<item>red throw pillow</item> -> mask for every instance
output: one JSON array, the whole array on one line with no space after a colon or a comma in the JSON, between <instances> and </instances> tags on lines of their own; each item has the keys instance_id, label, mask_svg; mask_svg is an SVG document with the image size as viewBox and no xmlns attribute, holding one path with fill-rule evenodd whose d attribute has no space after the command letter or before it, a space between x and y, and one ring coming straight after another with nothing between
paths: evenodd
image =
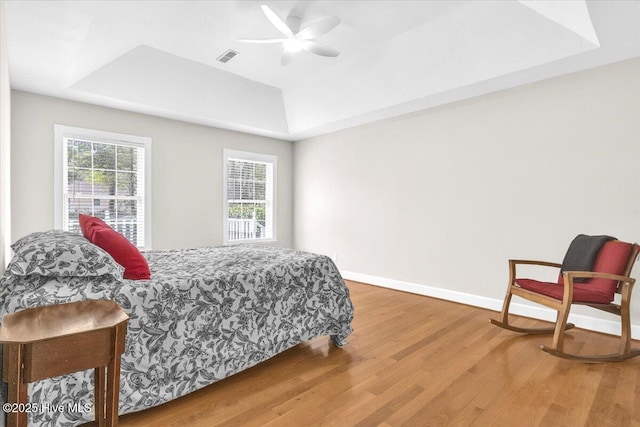
<instances>
[{"instance_id":1,"label":"red throw pillow","mask_svg":"<svg viewBox=\"0 0 640 427\"><path fill-rule=\"evenodd\" d=\"M83 214L79 214L79 223L83 236L90 241L91 241L92 234L95 229L95 225L100 225L108 227L108 226L102 219L95 217Z\"/></svg>"},{"instance_id":2,"label":"red throw pillow","mask_svg":"<svg viewBox=\"0 0 640 427\"><path fill-rule=\"evenodd\" d=\"M134 280L149 280L151 276L148 264L141 252L127 239L121 234L114 230L103 221L98 218L80 214L79 218L81 230L87 239L92 243L98 246L110 254L118 264L122 265L125 269L124 278Z\"/></svg>"}]
</instances>

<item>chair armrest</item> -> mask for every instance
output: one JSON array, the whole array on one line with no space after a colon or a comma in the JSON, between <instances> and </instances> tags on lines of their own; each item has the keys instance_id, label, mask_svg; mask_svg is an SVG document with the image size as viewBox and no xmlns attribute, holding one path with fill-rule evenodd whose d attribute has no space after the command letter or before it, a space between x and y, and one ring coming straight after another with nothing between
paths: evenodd
<instances>
[{"instance_id":1,"label":"chair armrest","mask_svg":"<svg viewBox=\"0 0 640 427\"><path fill-rule=\"evenodd\" d=\"M556 263L552 262L531 260L516 260L510 259L509 264L510 286L513 286L515 281L516 275L516 265L534 265L548 267L560 268L561 264Z\"/></svg>"},{"instance_id":2,"label":"chair armrest","mask_svg":"<svg viewBox=\"0 0 640 427\"><path fill-rule=\"evenodd\" d=\"M594 272L582 271L565 271L563 274L566 283L568 281L573 282L573 278L600 278L613 280L633 284L635 283L635 279L627 276L625 276L607 273Z\"/></svg>"},{"instance_id":3,"label":"chair armrest","mask_svg":"<svg viewBox=\"0 0 640 427\"><path fill-rule=\"evenodd\" d=\"M530 260L509 260L510 266L511 264L516 265L518 264L533 265L545 266L550 267L561 268L562 264L558 263L544 261Z\"/></svg>"},{"instance_id":4,"label":"chair armrest","mask_svg":"<svg viewBox=\"0 0 640 427\"><path fill-rule=\"evenodd\" d=\"M620 282L629 284L628 294L627 298L630 298L630 289L635 282L635 279L625 276L607 273L580 271L563 271L564 286L563 305L571 304L573 298L574 278L601 278L619 281Z\"/></svg>"}]
</instances>

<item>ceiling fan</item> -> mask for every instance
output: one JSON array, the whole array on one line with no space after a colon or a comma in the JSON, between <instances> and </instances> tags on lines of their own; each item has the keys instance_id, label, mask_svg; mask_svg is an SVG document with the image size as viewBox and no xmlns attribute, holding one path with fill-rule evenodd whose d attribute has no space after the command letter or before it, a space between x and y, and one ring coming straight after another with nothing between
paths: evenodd
<instances>
[{"instance_id":1,"label":"ceiling fan","mask_svg":"<svg viewBox=\"0 0 640 427\"><path fill-rule=\"evenodd\" d=\"M240 39L239 41L243 42L264 44L275 43L283 43L283 51L281 64L286 65L291 62L293 55L302 50L318 55L329 57L337 57L340 52L333 48L315 41L319 37L327 33L337 26L340 22L340 18L336 16L327 17L300 30L301 22L301 18L293 12L284 20L278 15L267 5L261 5L262 10L268 19L286 38L268 39Z\"/></svg>"}]
</instances>

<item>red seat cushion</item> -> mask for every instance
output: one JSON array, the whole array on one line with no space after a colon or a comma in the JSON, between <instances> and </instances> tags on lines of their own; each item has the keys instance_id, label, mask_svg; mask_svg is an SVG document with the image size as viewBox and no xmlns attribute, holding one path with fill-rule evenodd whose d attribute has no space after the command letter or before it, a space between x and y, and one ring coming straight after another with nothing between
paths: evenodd
<instances>
[{"instance_id":1,"label":"red seat cushion","mask_svg":"<svg viewBox=\"0 0 640 427\"><path fill-rule=\"evenodd\" d=\"M519 278L514 280L520 287L534 292L552 297L561 300L563 299L564 289L564 285L551 282L543 282L531 279L521 279ZM590 284L586 283L574 283L573 302L600 303L607 304L613 300L613 297L605 293L600 292L591 288Z\"/></svg>"},{"instance_id":2,"label":"red seat cushion","mask_svg":"<svg viewBox=\"0 0 640 427\"><path fill-rule=\"evenodd\" d=\"M622 274L626 265L632 250L632 244L620 241L614 240L605 243L599 251L593 266L593 271L597 272L615 274ZM608 279L594 278L581 283L574 283L574 287L573 302L586 302L607 304L613 301L617 285L617 281ZM558 283L546 282L542 282L530 279L515 279L516 283L523 288L529 290L561 300L564 292L564 281L561 273L558 278Z\"/></svg>"},{"instance_id":3,"label":"red seat cushion","mask_svg":"<svg viewBox=\"0 0 640 427\"><path fill-rule=\"evenodd\" d=\"M121 234L114 230L102 220L98 218L80 214L79 217L80 226L83 234L90 242L100 247L110 254L118 264L122 265L125 269L124 278L134 280L149 280L151 276L150 270L147 261L137 247L133 244Z\"/></svg>"}]
</instances>

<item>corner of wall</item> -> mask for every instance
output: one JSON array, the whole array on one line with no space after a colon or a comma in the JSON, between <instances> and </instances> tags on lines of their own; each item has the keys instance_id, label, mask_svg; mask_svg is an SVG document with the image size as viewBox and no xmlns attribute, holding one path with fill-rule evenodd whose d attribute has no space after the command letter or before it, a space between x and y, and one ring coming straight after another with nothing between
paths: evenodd
<instances>
[{"instance_id":1,"label":"corner of wall","mask_svg":"<svg viewBox=\"0 0 640 427\"><path fill-rule=\"evenodd\" d=\"M4 1L0 1L0 272L3 272L8 262L8 257L10 253L11 233L10 179L10 140L11 136L10 129L10 100L11 94L6 44L5 6Z\"/></svg>"}]
</instances>

